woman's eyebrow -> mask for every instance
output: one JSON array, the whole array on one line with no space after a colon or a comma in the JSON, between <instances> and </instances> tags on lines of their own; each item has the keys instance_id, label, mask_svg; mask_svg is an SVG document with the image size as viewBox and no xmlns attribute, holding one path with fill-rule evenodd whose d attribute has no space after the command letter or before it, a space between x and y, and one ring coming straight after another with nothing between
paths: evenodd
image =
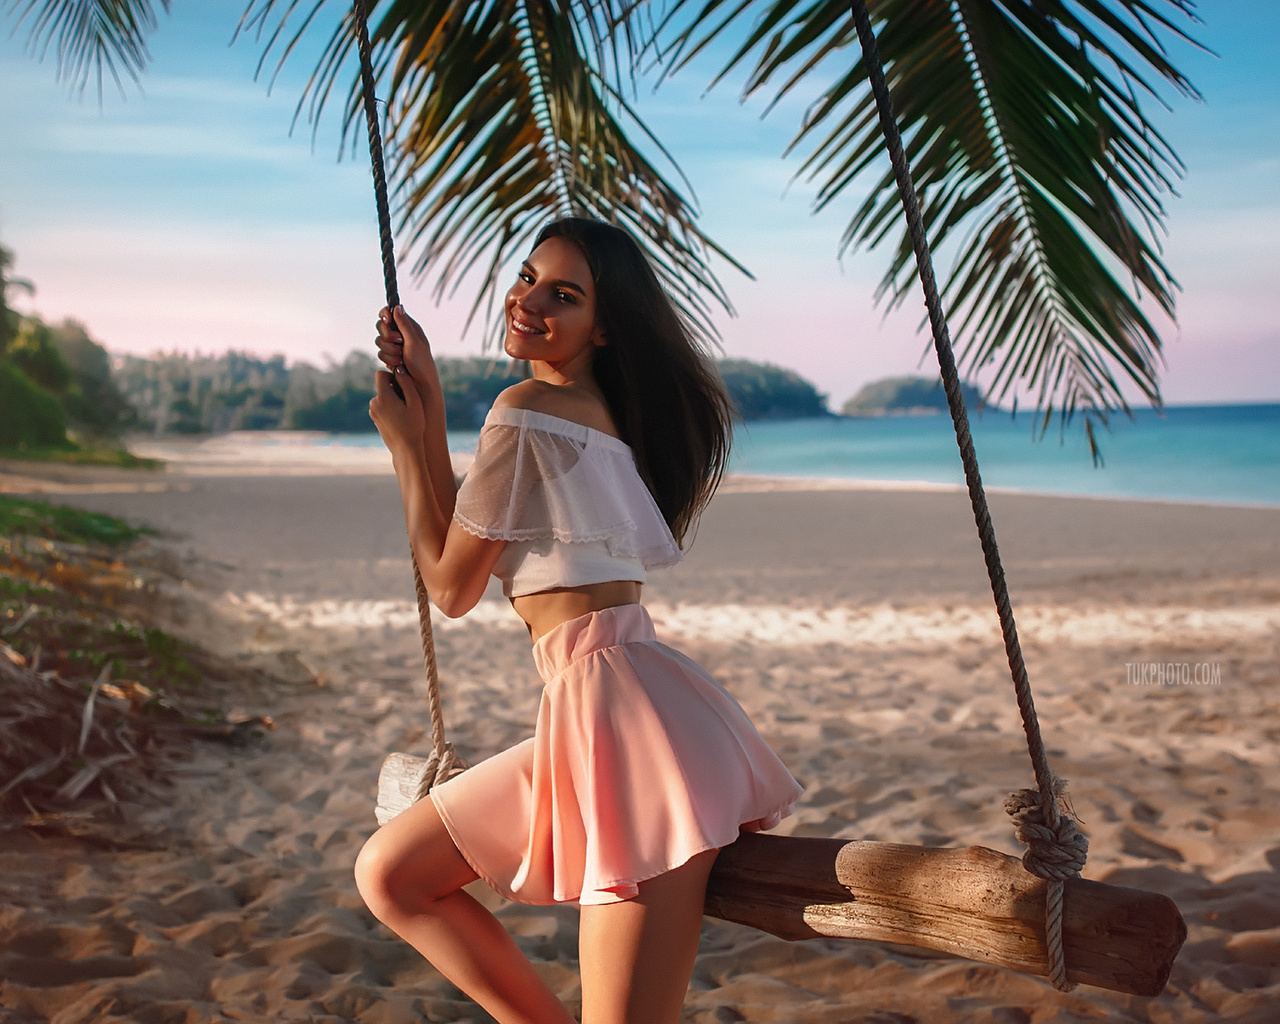
<instances>
[{"instance_id":1,"label":"woman's eyebrow","mask_svg":"<svg viewBox=\"0 0 1280 1024\"><path fill-rule=\"evenodd\" d=\"M550 282L553 287L569 289L577 292L585 297L586 293L583 287L569 280L558 280ZM521 265L534 276L538 276L536 270L526 260Z\"/></svg>"}]
</instances>

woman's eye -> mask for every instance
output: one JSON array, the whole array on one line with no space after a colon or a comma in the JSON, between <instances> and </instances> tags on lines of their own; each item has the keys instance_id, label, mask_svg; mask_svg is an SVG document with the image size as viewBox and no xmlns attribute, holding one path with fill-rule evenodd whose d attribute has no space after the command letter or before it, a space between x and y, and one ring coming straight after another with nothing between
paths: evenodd
<instances>
[{"instance_id":1,"label":"woman's eye","mask_svg":"<svg viewBox=\"0 0 1280 1024\"><path fill-rule=\"evenodd\" d=\"M571 293L564 291L558 291L556 294L557 299L562 302L572 304L575 300Z\"/></svg>"},{"instance_id":2,"label":"woman's eye","mask_svg":"<svg viewBox=\"0 0 1280 1024\"><path fill-rule=\"evenodd\" d=\"M532 285L534 281L533 275L527 270L521 270L518 274L518 279L528 284Z\"/></svg>"}]
</instances>

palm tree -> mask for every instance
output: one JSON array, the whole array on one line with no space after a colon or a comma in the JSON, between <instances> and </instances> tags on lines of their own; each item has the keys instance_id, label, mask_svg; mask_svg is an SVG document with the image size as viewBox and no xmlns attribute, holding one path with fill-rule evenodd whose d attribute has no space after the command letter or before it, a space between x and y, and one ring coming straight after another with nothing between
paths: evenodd
<instances>
[{"instance_id":1,"label":"palm tree","mask_svg":"<svg viewBox=\"0 0 1280 1024\"><path fill-rule=\"evenodd\" d=\"M12 251L0 245L0 359L5 355L10 340L17 335L19 319L17 313L8 306L8 296L11 291L25 290L28 294L34 294L34 285L26 279L11 277L9 272L14 262Z\"/></svg>"},{"instance_id":2,"label":"palm tree","mask_svg":"<svg viewBox=\"0 0 1280 1024\"><path fill-rule=\"evenodd\" d=\"M476 271L482 286L473 311L492 297L499 269L549 214L579 212L624 220L640 234L690 316L709 329L710 304L729 305L708 258L725 253L701 232L681 173L625 101L626 88L642 64L667 77L727 35L746 36L716 77L746 68L746 93L811 94L813 101L790 147L806 151L799 173L817 184L819 209L875 179L844 231L840 247L891 245L892 253L878 297L900 303L911 288L911 245L899 221L891 173L882 169L876 116L845 0L672 0L660 9L645 0L492 0L468 5L441 0L388 0L373 5L376 71L388 99L388 147L399 215L416 274L433 276L438 297ZM1145 297L1172 318L1177 284L1160 253L1166 200L1183 166L1143 110L1165 87L1190 98L1199 95L1166 56L1165 40L1191 43L1192 0L868 0L933 245L954 259L943 285L963 365L971 372L990 367L994 400L1020 389L1034 395L1045 416L1082 414L1092 444L1094 420L1127 406L1124 380L1158 406L1159 333L1140 303ZM151 0L10 0L7 9L30 21L33 49L57 45L63 75L79 82L141 73L155 16ZM253 0L242 22L284 61L325 4ZM299 106L315 119L347 68L353 37L348 16L333 34ZM358 116L358 82L353 79L343 122L349 130ZM668 162L666 176L644 157L633 135Z\"/></svg>"}]
</instances>

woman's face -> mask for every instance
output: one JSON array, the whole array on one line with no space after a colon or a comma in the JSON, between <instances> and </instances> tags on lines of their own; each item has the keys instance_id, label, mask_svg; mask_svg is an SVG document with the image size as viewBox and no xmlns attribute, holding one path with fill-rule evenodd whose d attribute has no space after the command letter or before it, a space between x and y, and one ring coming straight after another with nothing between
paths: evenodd
<instances>
[{"instance_id":1,"label":"woman's face","mask_svg":"<svg viewBox=\"0 0 1280 1024\"><path fill-rule=\"evenodd\" d=\"M552 237L540 244L523 264L516 282L507 294L505 302L506 323L505 352L513 358L544 362L553 370L573 376L574 371L589 367L595 346L605 343L597 327L595 288L587 261L578 246L563 237Z\"/></svg>"}]
</instances>

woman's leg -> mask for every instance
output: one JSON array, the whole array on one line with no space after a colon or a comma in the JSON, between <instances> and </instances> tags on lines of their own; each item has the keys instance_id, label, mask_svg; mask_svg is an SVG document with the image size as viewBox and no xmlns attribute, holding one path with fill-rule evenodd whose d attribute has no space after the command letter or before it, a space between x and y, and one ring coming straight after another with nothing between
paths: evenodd
<instances>
[{"instance_id":1,"label":"woman's leg","mask_svg":"<svg viewBox=\"0 0 1280 1024\"><path fill-rule=\"evenodd\" d=\"M572 1024L573 1019L542 981L502 924L461 887L478 877L455 847L431 799L423 799L373 834L357 858L355 873L360 893L375 916L413 946L447 978L503 1024Z\"/></svg>"},{"instance_id":2,"label":"woman's leg","mask_svg":"<svg viewBox=\"0 0 1280 1024\"><path fill-rule=\"evenodd\" d=\"M698 946L707 880L718 850L710 850L696 856L680 867L640 884L638 897L624 902L581 907L580 946L583 1024L674 1024L679 1018Z\"/></svg>"}]
</instances>

